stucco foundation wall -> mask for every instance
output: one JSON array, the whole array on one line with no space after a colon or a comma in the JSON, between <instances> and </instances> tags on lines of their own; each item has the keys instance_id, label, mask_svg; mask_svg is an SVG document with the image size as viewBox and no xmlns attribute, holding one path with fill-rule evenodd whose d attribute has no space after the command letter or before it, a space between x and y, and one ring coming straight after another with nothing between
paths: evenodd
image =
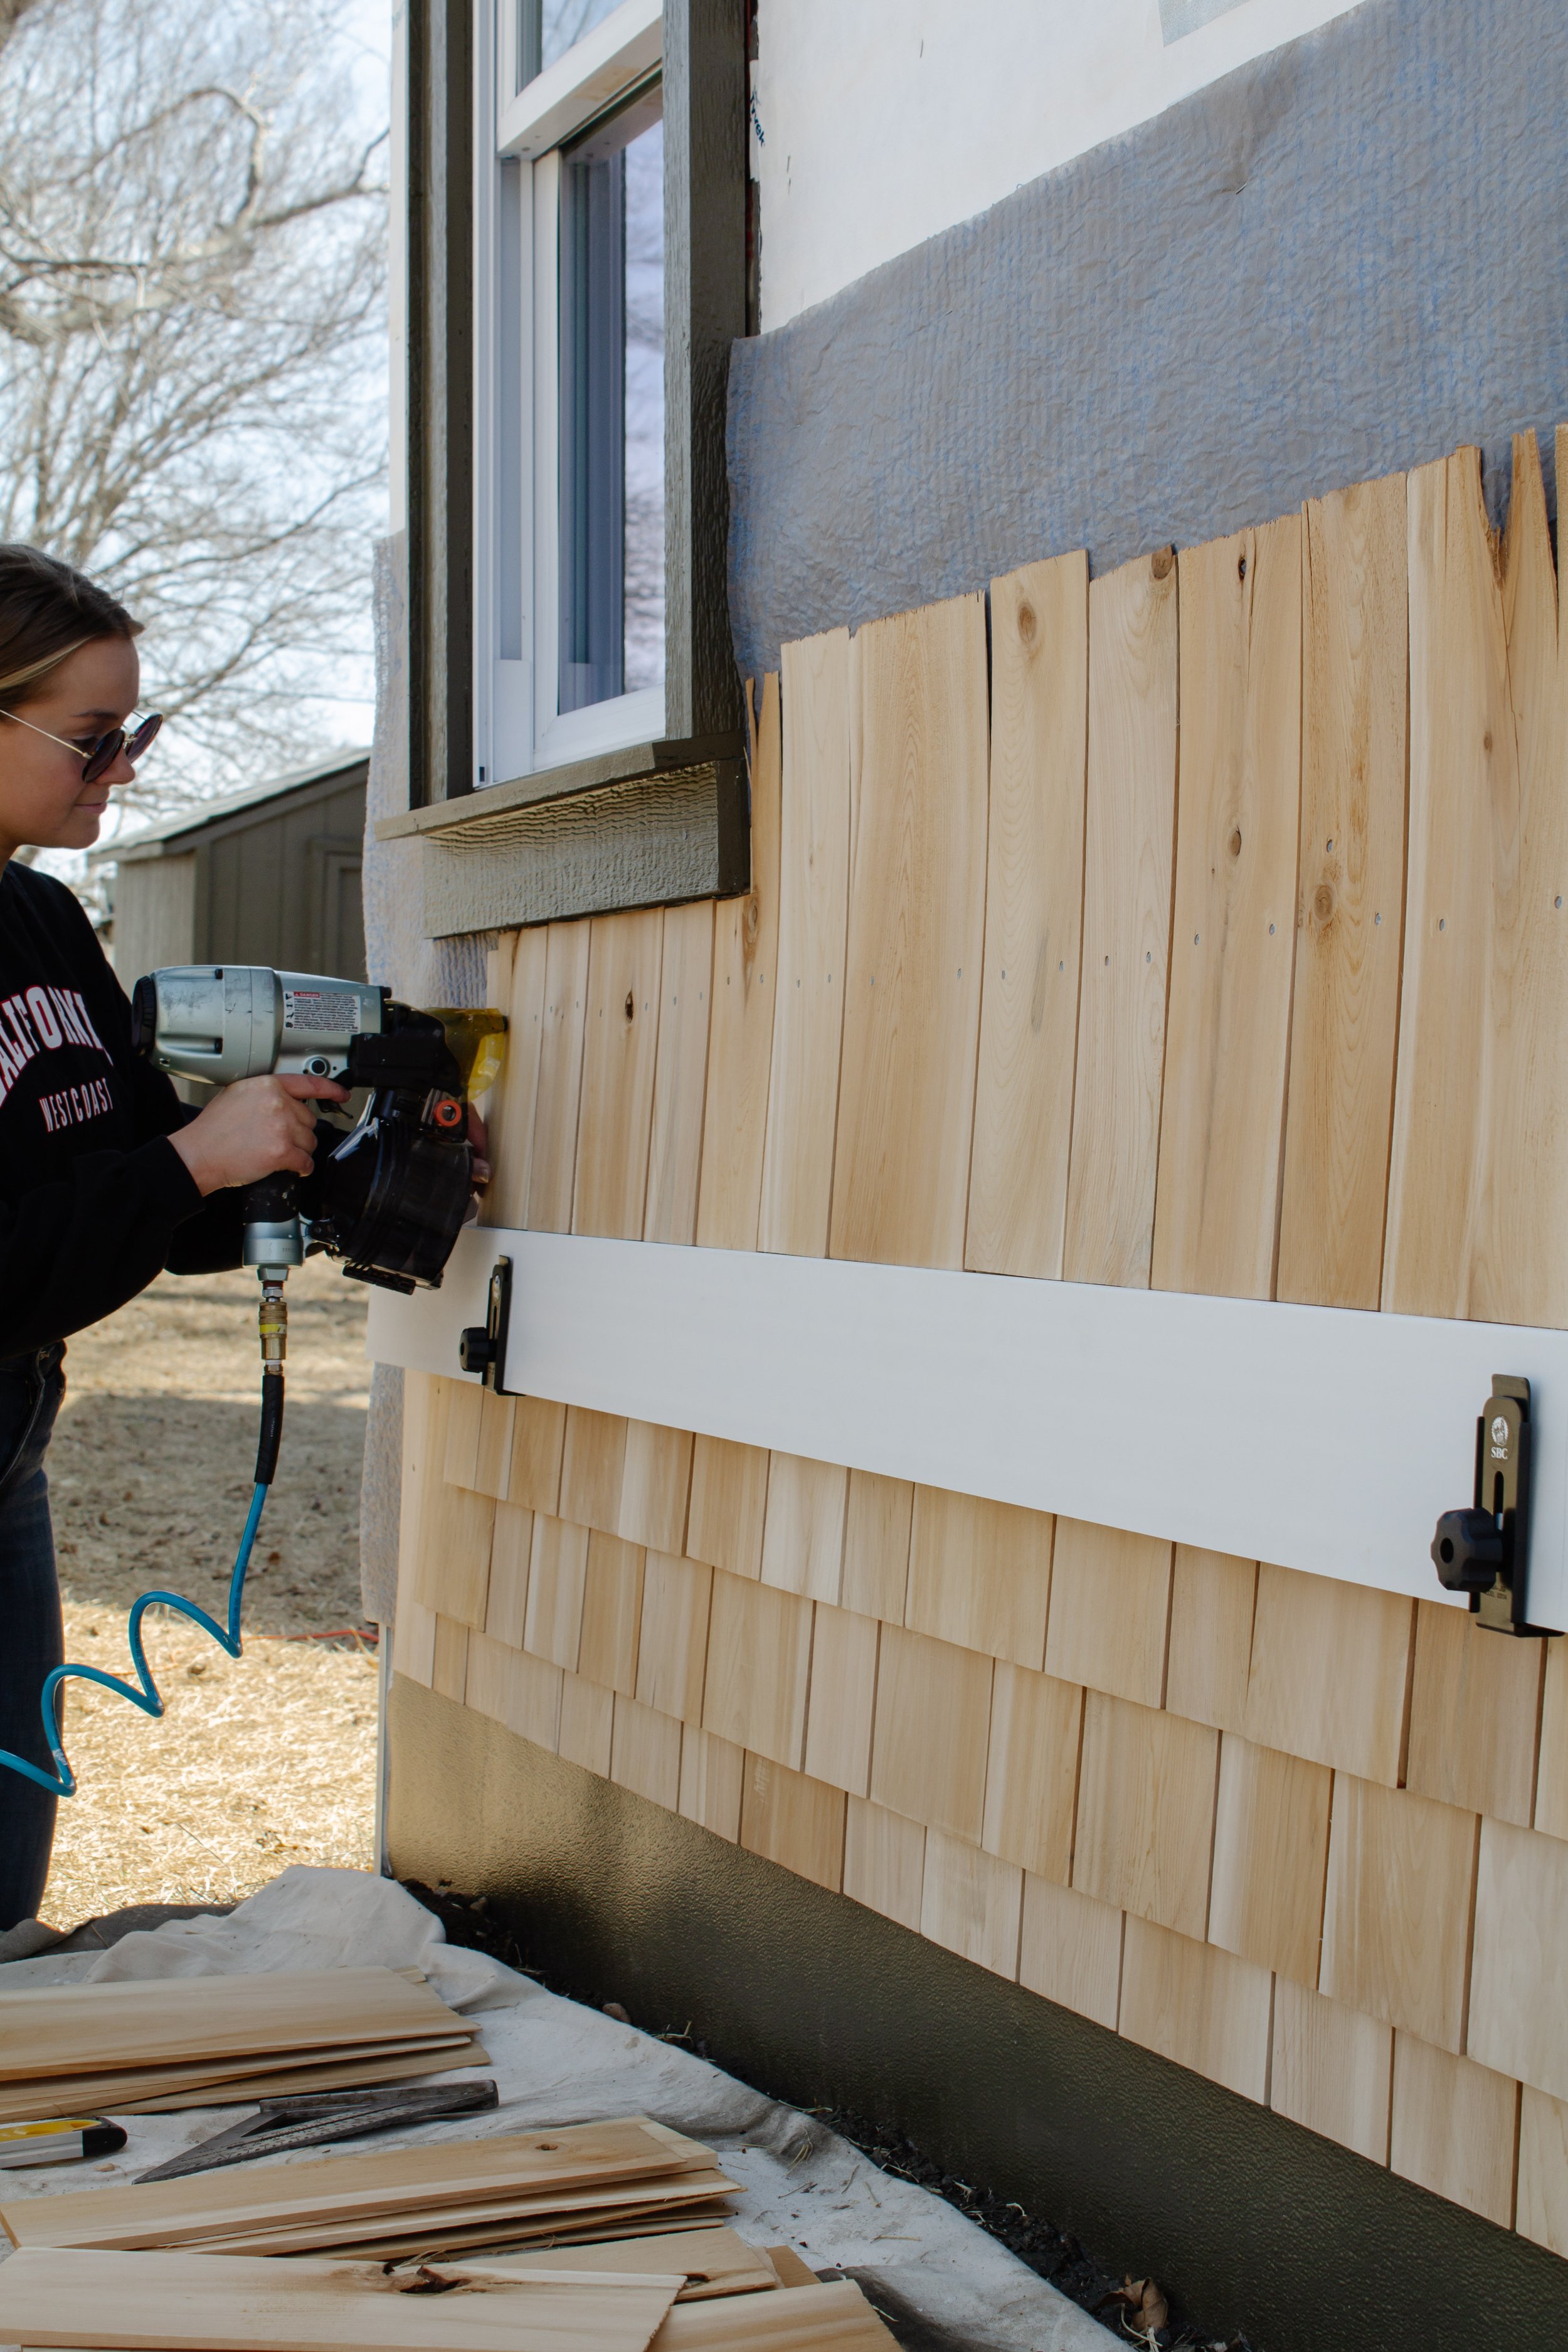
<instances>
[{"instance_id":1,"label":"stucco foundation wall","mask_svg":"<svg viewBox=\"0 0 1568 2352\"><path fill-rule=\"evenodd\" d=\"M1187 546L1288 510L1306 498L1479 441L1487 455L1489 503L1500 509L1512 431L1555 425L1567 399L1568 33L1554 0L1366 0L1365 5L1248 65L882 267L779 330L733 346L731 391L731 608L738 658L748 675L776 667L780 643L971 590L1023 562L1086 545L1096 573L1167 541Z\"/></svg>"}]
</instances>

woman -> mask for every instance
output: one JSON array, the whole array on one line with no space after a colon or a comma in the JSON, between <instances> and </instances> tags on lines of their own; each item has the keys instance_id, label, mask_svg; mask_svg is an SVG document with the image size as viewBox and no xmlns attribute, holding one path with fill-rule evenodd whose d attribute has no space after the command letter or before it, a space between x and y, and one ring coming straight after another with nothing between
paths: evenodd
<instances>
[{"instance_id":1,"label":"woman","mask_svg":"<svg viewBox=\"0 0 1568 2352\"><path fill-rule=\"evenodd\" d=\"M315 1140L311 1097L346 1098L343 1089L326 1080L265 1076L230 1086L194 1116L162 1073L132 1053L129 1003L73 894L17 859L24 846L82 849L96 841L110 789L126 783L160 724L155 715L126 733L139 694L138 625L115 599L65 564L30 547L0 543L0 1746L50 1769L38 1706L43 1679L62 1660L62 1627L43 1457L62 1395L64 1340L142 1292L162 1270L208 1272L240 1263L240 1203L233 1190L279 1170L309 1174ZM0 1932L37 1912L48 1867L57 1801L16 1772L0 1768Z\"/></svg>"}]
</instances>

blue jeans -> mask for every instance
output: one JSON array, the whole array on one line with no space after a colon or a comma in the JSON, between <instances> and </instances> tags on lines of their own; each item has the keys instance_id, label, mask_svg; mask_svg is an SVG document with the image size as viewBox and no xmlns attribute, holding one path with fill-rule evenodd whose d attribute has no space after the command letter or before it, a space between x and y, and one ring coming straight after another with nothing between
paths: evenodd
<instances>
[{"instance_id":1,"label":"blue jeans","mask_svg":"<svg viewBox=\"0 0 1568 2352\"><path fill-rule=\"evenodd\" d=\"M39 1702L43 1680L63 1660L63 1632L44 1457L64 1390L62 1343L0 1361L0 1745L51 1771L54 1768L43 1730ZM37 1913L48 1871L58 1801L16 1772L0 1767L0 1932Z\"/></svg>"}]
</instances>

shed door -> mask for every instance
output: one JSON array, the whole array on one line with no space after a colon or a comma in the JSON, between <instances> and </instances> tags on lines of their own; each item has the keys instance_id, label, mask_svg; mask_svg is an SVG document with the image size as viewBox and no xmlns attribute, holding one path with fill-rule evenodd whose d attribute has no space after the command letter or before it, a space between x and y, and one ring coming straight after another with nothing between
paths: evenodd
<instances>
[{"instance_id":1,"label":"shed door","mask_svg":"<svg viewBox=\"0 0 1568 2352\"><path fill-rule=\"evenodd\" d=\"M366 976L366 962L362 899L362 849L359 844L347 845L321 841L310 844L314 867L312 968L322 972L355 978Z\"/></svg>"}]
</instances>

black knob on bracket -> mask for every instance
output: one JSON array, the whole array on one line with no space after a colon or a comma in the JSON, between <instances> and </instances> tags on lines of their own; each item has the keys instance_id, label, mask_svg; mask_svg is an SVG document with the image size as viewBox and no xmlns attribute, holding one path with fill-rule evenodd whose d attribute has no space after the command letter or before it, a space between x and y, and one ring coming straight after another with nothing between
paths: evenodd
<instances>
[{"instance_id":1,"label":"black knob on bracket","mask_svg":"<svg viewBox=\"0 0 1568 2352\"><path fill-rule=\"evenodd\" d=\"M1475 1507L1450 1510L1439 1518L1430 1551L1442 1584L1449 1590L1469 1593L1486 1591L1493 1585L1505 1562L1504 1537L1492 1515Z\"/></svg>"},{"instance_id":2,"label":"black knob on bracket","mask_svg":"<svg viewBox=\"0 0 1568 2352\"><path fill-rule=\"evenodd\" d=\"M486 1388L500 1393L501 1376L505 1367L510 1301L511 1261L503 1255L495 1260L490 1275L487 1302L487 1324L483 1327L468 1327L460 1330L458 1345L459 1366L464 1372L481 1376Z\"/></svg>"},{"instance_id":3,"label":"black knob on bracket","mask_svg":"<svg viewBox=\"0 0 1568 2352\"><path fill-rule=\"evenodd\" d=\"M1531 1381L1522 1376L1498 1374L1477 1426L1472 1507L1446 1512L1438 1521L1430 1553L1444 1587L1468 1596L1469 1609L1481 1628L1525 1637L1552 1631L1530 1622L1528 1600L1531 1443Z\"/></svg>"}]
</instances>

